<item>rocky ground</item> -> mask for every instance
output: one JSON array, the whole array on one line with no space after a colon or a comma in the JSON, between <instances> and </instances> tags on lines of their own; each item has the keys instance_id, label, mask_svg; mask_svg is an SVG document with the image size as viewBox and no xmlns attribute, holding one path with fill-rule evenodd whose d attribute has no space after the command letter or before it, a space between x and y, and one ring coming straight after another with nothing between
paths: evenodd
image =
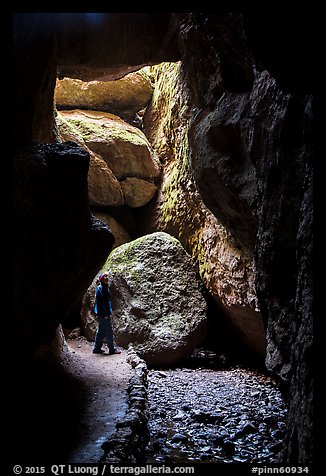
<instances>
[{"instance_id":1,"label":"rocky ground","mask_svg":"<svg viewBox=\"0 0 326 476\"><path fill-rule=\"evenodd\" d=\"M286 411L279 391L275 383L269 376L257 371L239 367L217 370L208 366L209 358L199 360L207 366L193 368L197 359L193 358L186 367L169 370L150 370L148 376L148 389L150 442L147 448L147 463L182 463L201 462L214 463L221 462L274 463L278 461L283 442Z\"/></svg>"},{"instance_id":2,"label":"rocky ground","mask_svg":"<svg viewBox=\"0 0 326 476\"><path fill-rule=\"evenodd\" d=\"M145 457L138 455L141 462L162 464L175 463L204 463L227 462L271 463L276 462L282 448L286 411L276 383L264 372L225 364L214 354L206 350L198 350L176 368L147 369L147 406L148 427L150 439L145 452ZM122 422L138 417L138 405L143 399L138 396L141 379L135 380L138 370L128 362L128 351L123 349L120 355L92 355L92 343L78 335L73 339L67 339L67 347L60 364L53 363L50 373L49 366L40 366L33 379L28 376L23 399L26 411L19 425L20 441L25 442L19 449L20 458L31 463L62 461L72 463L118 462L132 461L131 453L137 455L137 449L130 445L130 441L143 448L144 439L131 436L128 427ZM119 454L102 451L104 442L109 447L117 450ZM141 425L136 425L136 431L141 431L145 438L147 433ZM132 438L120 452L120 446L126 438ZM129 407L130 399L137 405ZM129 385L134 379L133 391ZM121 425L117 431L117 422Z\"/></svg>"},{"instance_id":3,"label":"rocky ground","mask_svg":"<svg viewBox=\"0 0 326 476\"><path fill-rule=\"evenodd\" d=\"M276 383L266 372L225 362L214 352L198 348L193 354L182 362L179 367L167 369L149 369L147 376L149 442L146 449L145 463L167 464L172 463L274 463L279 461L284 435L286 410ZM130 378L133 374L131 367L127 362L127 351L123 349L120 355L92 355L92 344L83 337L67 340L69 350L64 359L64 366L69 373L77 378L84 389L83 412L79 428L80 436L67 460L71 462L98 462L103 454L102 443L111 437L113 445L122 438L115 429L116 422L123 420L127 410L127 390ZM116 460L107 458L107 462Z\"/></svg>"}]
</instances>

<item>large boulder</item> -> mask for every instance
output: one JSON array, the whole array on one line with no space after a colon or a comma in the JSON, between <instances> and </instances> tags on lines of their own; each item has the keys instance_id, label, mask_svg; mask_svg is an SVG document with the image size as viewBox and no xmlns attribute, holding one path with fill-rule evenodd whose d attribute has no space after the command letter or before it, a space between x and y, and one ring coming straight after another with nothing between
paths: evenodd
<instances>
[{"instance_id":1,"label":"large boulder","mask_svg":"<svg viewBox=\"0 0 326 476\"><path fill-rule=\"evenodd\" d=\"M94 211L94 216L98 219L105 223L109 228L113 234L115 241L112 249L132 240L130 236L122 224L118 222L115 218L106 213L98 211Z\"/></svg>"},{"instance_id":2,"label":"large boulder","mask_svg":"<svg viewBox=\"0 0 326 476\"><path fill-rule=\"evenodd\" d=\"M114 81L97 81L85 82L78 79L64 78L61 80L57 79L55 94L56 105L58 109L84 109L108 112L117 115L123 119L129 121L133 120L138 112L147 107L152 95L152 87L150 82L145 75L139 72L132 72L124 77Z\"/></svg>"},{"instance_id":3,"label":"large boulder","mask_svg":"<svg viewBox=\"0 0 326 476\"><path fill-rule=\"evenodd\" d=\"M128 177L137 177L141 179L150 180L157 179L161 171L160 163L153 153L151 146L143 132L137 128L127 123L117 116L108 113L96 111L77 110L60 111L60 115L74 128L75 134L80 136L84 141L87 147L95 153L100 155L107 164L117 179L122 180Z\"/></svg>"},{"instance_id":4,"label":"large boulder","mask_svg":"<svg viewBox=\"0 0 326 476\"><path fill-rule=\"evenodd\" d=\"M194 265L190 257L186 252L179 241L167 233L156 232L120 246L112 251L106 263L106 268L110 272L111 291L113 310L112 318L115 336L117 344L127 348L131 343L140 357L144 359L148 365L157 365L164 366L172 364L183 358L202 342L206 333L206 303L199 289L199 284Z\"/></svg>"},{"instance_id":5,"label":"large boulder","mask_svg":"<svg viewBox=\"0 0 326 476\"><path fill-rule=\"evenodd\" d=\"M98 276L96 276L84 295L80 312L81 322L81 326L83 334L87 339L92 342L94 341L98 323L93 310L95 302L96 287L98 283ZM115 240L112 249L132 240L125 228L113 217L106 213L98 211L94 211L94 216L106 225L107 225L113 235ZM100 273L105 270L105 265L100 272Z\"/></svg>"},{"instance_id":6,"label":"large boulder","mask_svg":"<svg viewBox=\"0 0 326 476\"><path fill-rule=\"evenodd\" d=\"M92 206L120 206L124 204L124 196L118 179L116 178L107 164L99 154L97 154L88 148L82 136L73 124L73 123L66 119L64 115L57 111L56 118L56 122L60 139L62 142L69 141L73 141L88 152L90 159L87 181L88 185L88 192L89 204Z\"/></svg>"},{"instance_id":7,"label":"large boulder","mask_svg":"<svg viewBox=\"0 0 326 476\"><path fill-rule=\"evenodd\" d=\"M138 208L143 206L150 202L150 201L154 196L157 190L157 188L155 184L151 182L133 177L128 177L120 183L121 188L123 193L125 204L132 208Z\"/></svg>"}]
</instances>

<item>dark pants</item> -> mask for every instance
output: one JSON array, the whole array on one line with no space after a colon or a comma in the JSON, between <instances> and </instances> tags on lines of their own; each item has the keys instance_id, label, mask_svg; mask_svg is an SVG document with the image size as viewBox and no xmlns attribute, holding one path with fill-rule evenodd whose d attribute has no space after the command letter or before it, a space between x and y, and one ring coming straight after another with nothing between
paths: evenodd
<instances>
[{"instance_id":1,"label":"dark pants","mask_svg":"<svg viewBox=\"0 0 326 476\"><path fill-rule=\"evenodd\" d=\"M110 317L108 319L104 319L104 317L98 317L98 328L96 332L94 346L94 351L99 351L101 348L104 340L106 337L107 345L108 347L110 352L114 352L113 332L112 325Z\"/></svg>"}]
</instances>

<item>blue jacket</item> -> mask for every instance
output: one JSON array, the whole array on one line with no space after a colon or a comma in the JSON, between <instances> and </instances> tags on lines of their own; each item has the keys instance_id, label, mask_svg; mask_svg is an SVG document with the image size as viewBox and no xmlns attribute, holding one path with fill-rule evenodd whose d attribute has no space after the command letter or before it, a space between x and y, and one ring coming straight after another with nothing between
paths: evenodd
<instances>
[{"instance_id":1,"label":"blue jacket","mask_svg":"<svg viewBox=\"0 0 326 476\"><path fill-rule=\"evenodd\" d=\"M94 309L94 313L100 317L109 316L112 314L112 310L110 292L107 284L102 283L96 287L96 292Z\"/></svg>"}]
</instances>

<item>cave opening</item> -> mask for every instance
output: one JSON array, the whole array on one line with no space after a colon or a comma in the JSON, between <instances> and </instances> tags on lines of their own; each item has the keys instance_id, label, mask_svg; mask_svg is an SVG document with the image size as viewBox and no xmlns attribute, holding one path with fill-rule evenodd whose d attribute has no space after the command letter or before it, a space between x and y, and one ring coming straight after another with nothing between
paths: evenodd
<instances>
[{"instance_id":1,"label":"cave opening","mask_svg":"<svg viewBox=\"0 0 326 476\"><path fill-rule=\"evenodd\" d=\"M307 77L288 94L285 89L294 82L269 59L255 42L261 34L266 44L270 40L243 14L163 14L16 14L15 45L15 216L16 220L15 295L17 366L19 378L13 385L13 405L19 409L20 387L26 388L24 405L14 417L13 428L21 424L22 449L10 448L28 462L38 457L49 463L55 454L70 462L77 440L85 447L76 457L79 461L172 463L177 462L275 462L289 454L309 460L309 427L303 430L291 411L288 418L276 381L281 381L288 406L298 406L291 392L304 393L310 403L310 388L304 360L309 338L309 300L299 303L309 285L309 201L310 185L309 172L311 99L300 91L310 86ZM147 316L152 326L157 316L173 315L173 306L183 315L186 345L161 353L142 346L128 356L133 384L121 380L114 383L122 390L125 421L117 421L119 409L112 409L113 421L103 420L100 434L92 433L84 418L99 392L105 398L113 379L129 375L121 360L94 360L85 380L94 327L92 304L96 274L105 267L113 275L116 316L126 317L119 302L133 301L127 312L132 318L126 327L146 343L151 343L149 326L138 323ZM118 111L116 98L98 112L99 91L90 95L91 109L80 103L82 92L99 86L99 77L113 84L124 100L141 75L152 89L147 105L131 113L127 104ZM282 250L288 250L293 259L282 262L282 283L291 282L291 289L273 288ZM67 87L67 77L80 87L66 97L77 102L61 104L58 91ZM206 322L205 340L196 328L188 302ZM159 328L156 332L162 342L172 341L170 330ZM120 81L131 75L135 78L121 95ZM144 262L149 280L138 288ZM87 450L83 439L86 433L97 441ZM136 299L138 289L149 291L144 302ZM99 417L93 410L88 415L95 429ZM126 329L117 329L117 338L124 342ZM21 277L25 269L31 270L27 283ZM291 110L304 119L291 121ZM76 324L81 323L82 331L72 336ZM95 391L102 377L106 386ZM298 434L296 443L285 435ZM175 256L180 264L175 278ZM29 439L32 427L38 436ZM211 400L202 395L209 389ZM71 28L72 17L78 27ZM148 360L147 367L138 355Z\"/></svg>"},{"instance_id":2,"label":"cave opening","mask_svg":"<svg viewBox=\"0 0 326 476\"><path fill-rule=\"evenodd\" d=\"M185 75L181 62L147 66L110 81L84 81L58 75L54 95L58 133L61 141L73 140L90 154L90 166L88 174L88 192L91 212L111 229L115 237L114 248L152 232L167 231L179 238L196 263L199 285L207 305L208 332L203 345L209 350L218 352L222 359L250 365L264 370L264 343L252 347L228 318L227 312L203 282L199 257L194 250L198 245L196 241L192 242L194 233L204 226L208 210L202 211L192 224L192 216L186 222L183 217L184 211L179 212L184 223L177 230L174 224L178 211L169 204L172 195L186 193L184 209L192 215L204 207L200 200L190 168L189 157L182 157L180 178L170 189L164 190L168 170L180 159L174 142L186 141L185 131L178 137L173 130L173 121L189 121L189 113L180 92L180 77ZM96 324L91 320L92 312L91 306L80 303L69 315L63 323L64 334L75 338L81 335L93 341ZM148 144L151 157L134 149L131 154L128 148L134 146L133 137L127 136L130 131L134 134L141 132L143 143L149 138L155 142ZM151 159L160 165L160 173L153 177L142 163ZM170 214L157 218L163 207ZM124 186L126 179L135 182L130 188ZM159 109L162 102L168 103L162 114ZM171 109L171 117L166 120L166 108ZM108 270L106 260L101 272ZM139 161L138 168L133 162ZM149 194L145 189L150 186ZM158 201L164 201L163 206Z\"/></svg>"},{"instance_id":3,"label":"cave opening","mask_svg":"<svg viewBox=\"0 0 326 476\"><path fill-rule=\"evenodd\" d=\"M201 202L191 170L187 141L189 110L180 92L184 73L182 64L178 62L147 66L112 81L85 81L63 77L57 79L55 91L56 121L61 141L73 140L90 153L90 167L88 175L88 189L91 212L110 227L116 238L113 249L157 231L167 231L180 239L196 263L198 284L206 304L207 330L203 341L177 362L163 361L147 362L149 374L146 397L150 415L148 422L148 442L143 451L145 460L152 463L205 461L209 462L248 461L255 457L257 461L273 460L280 449L283 436L285 411L275 383L269 377L264 362L264 346L253 346L230 321L223 305L215 300L201 278L205 276L199 255L194 252L198 244L193 238L211 217L210 213ZM93 284L80 306L63 322L63 330L71 351L79 355L81 349L90 352L90 342L94 341L96 322L93 315L94 277ZM127 162L140 160L137 150L132 158L125 143L130 141L132 148L134 141L126 134L135 127L144 135L144 141L151 139L149 150L161 167L160 175L150 176L141 163L139 170ZM77 447L69 456L70 462L89 461L90 456L100 458L99 443L103 444L106 461L113 457L107 449L109 436L102 433L96 441L98 446L81 440L81 449ZM215 395L212 402L205 393L207 387L213 388L217 378L221 378L221 388L228 386L227 399L241 415L240 423L223 403L220 390L215 394L209 389L210 396ZM248 403L259 395L262 408L262 415L243 416L243 406L237 402L239 393ZM242 439L236 452L232 433L216 434L215 424L224 420L230 425L234 423L235 433ZM114 193L107 192L114 187L104 178L110 172L116 180ZM140 306L130 311L139 319L144 312ZM152 192L141 196L139 186L143 192L148 184L152 185ZM111 273L109 256L101 270ZM122 185L129 179L136 179L130 190ZM178 177L174 184L168 184L169 176L174 173ZM131 261L126 268L138 267L141 261ZM175 208L175 200L184 201L185 212L180 206ZM160 395L170 387L170 395L162 399ZM154 283L149 271L144 282ZM128 342L120 338L119 344L126 349ZM235 311L234 321L245 318ZM201 437L195 437L199 426L202 430ZM274 437L267 438L269 430L274 430ZM268 405L272 406L274 414L269 416ZM117 134L113 123L117 122L120 128ZM165 217L157 218L164 207ZM253 275L246 271L244 281ZM122 189L122 201L119 197L119 184ZM180 224L176 227L179 212L181 217ZM183 216L187 213L191 216L187 221ZM204 251L211 251L204 242ZM269 419L275 427L269 428ZM158 205L158 198L165 203ZM190 390L184 394L184 386ZM168 421L174 421L172 429ZM239 262L243 259L238 251ZM199 393L202 398L196 403ZM179 400L174 393L183 397ZM197 395L192 394L197 387ZM171 415L168 408L174 411Z\"/></svg>"}]
</instances>

